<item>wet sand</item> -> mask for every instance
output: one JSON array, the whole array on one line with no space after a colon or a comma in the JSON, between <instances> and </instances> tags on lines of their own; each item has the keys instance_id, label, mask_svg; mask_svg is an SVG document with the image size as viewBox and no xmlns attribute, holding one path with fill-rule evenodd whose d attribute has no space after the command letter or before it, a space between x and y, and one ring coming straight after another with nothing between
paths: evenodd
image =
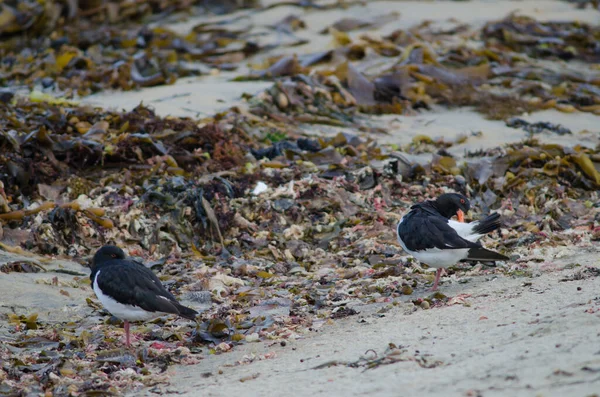
<instances>
[{"instance_id":1,"label":"wet sand","mask_svg":"<svg viewBox=\"0 0 600 397\"><path fill-rule=\"evenodd\" d=\"M13 313L26 315L37 313L40 320L60 323L75 320L80 320L89 315L90 309L86 303L86 298L91 296L92 291L89 285L89 270L77 263L61 259L52 260L34 255L23 255L10 253L0 250L0 266L12 263L34 263L40 265L45 271L41 270L36 273L0 273L0 291L10 291L10 294L6 293L0 294L0 313L5 314ZM2 324L0 322L0 334L4 334ZM66 274L61 271L67 271L80 275ZM54 284L52 278L56 278Z\"/></svg>"}]
</instances>

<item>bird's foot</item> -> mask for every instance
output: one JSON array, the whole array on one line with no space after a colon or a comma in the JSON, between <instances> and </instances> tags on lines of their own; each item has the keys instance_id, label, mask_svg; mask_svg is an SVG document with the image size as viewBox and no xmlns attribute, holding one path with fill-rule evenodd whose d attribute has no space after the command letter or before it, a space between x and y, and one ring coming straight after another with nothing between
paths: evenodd
<instances>
[{"instance_id":1,"label":"bird's foot","mask_svg":"<svg viewBox=\"0 0 600 397\"><path fill-rule=\"evenodd\" d=\"M439 281L442 274L442 273L446 273L445 272L443 268L438 268L436 272L436 274L433 286L432 287L429 291L436 291L438 288Z\"/></svg>"}]
</instances>

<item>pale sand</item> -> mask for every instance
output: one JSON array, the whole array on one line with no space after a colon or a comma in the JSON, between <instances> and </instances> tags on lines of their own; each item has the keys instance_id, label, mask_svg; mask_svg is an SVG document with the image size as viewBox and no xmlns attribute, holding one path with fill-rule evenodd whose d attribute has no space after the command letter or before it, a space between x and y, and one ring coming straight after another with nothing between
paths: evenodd
<instances>
[{"instance_id":1,"label":"pale sand","mask_svg":"<svg viewBox=\"0 0 600 397\"><path fill-rule=\"evenodd\" d=\"M41 265L47 272L41 271L37 273L0 273L0 313L7 314L11 313L22 314L38 313L39 320L60 323L89 316L91 310L85 302L86 298L92 296L93 292L89 286L79 286L74 277L82 279L89 278L89 270L77 263L65 260L51 260L35 255L23 255L10 253L0 250L0 266L8 263L31 262ZM55 272L59 269L74 272L82 275L78 276ZM0 322L0 333L6 331L5 322ZM56 276L57 285L52 285L52 280Z\"/></svg>"},{"instance_id":2,"label":"pale sand","mask_svg":"<svg viewBox=\"0 0 600 397\"><path fill-rule=\"evenodd\" d=\"M567 258L549 260L539 267L553 270L533 271L539 275L532 278L520 278L479 276L475 277L459 276L465 283L444 283L440 290L447 295L472 294L466 300L471 306L456 305L417 311L409 315L411 304L404 303L394 306L381 317L376 312L390 304L354 306L361 313L326 325L296 341L288 341L284 348L277 341L252 343L237 347L230 353L206 357L200 364L172 369L171 384L160 389L185 395L220 396L444 396L589 396L600 391L600 277L584 280L565 282L558 281L580 269L565 270L564 265L572 264L598 266L599 246ZM390 342L407 348L407 357L414 356L416 351L430 361L442 361L442 365L432 369L423 368L413 361L396 363L369 370L340 366L318 369L313 367L335 360L353 362L370 349L382 354ZM243 365L234 365L246 356L259 356L275 352L276 357ZM405 302L416 296L401 299ZM417 296L424 296L421 288ZM585 313L590 308L596 313Z\"/></svg>"}]
</instances>

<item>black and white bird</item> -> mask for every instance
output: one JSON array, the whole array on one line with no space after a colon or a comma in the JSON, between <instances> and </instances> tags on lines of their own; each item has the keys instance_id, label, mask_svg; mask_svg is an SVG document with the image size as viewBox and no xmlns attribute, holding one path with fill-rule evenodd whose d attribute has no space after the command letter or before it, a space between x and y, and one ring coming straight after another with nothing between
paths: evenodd
<instances>
[{"instance_id":1,"label":"black and white bird","mask_svg":"<svg viewBox=\"0 0 600 397\"><path fill-rule=\"evenodd\" d=\"M437 289L442 269L450 267L463 260L496 261L509 259L508 257L484 248L478 241L482 236L495 230L501 226L498 213L491 214L479 221L464 223L464 214L470 210L469 200L463 195L456 193L448 193L439 196L436 200L429 200L413 205L410 210L400 221L397 227L398 240L404 250L421 262L437 269L435 280L432 290ZM455 221L451 219L455 214L459 221Z\"/></svg>"},{"instance_id":2,"label":"black and white bird","mask_svg":"<svg viewBox=\"0 0 600 397\"><path fill-rule=\"evenodd\" d=\"M146 321L165 314L175 314L193 321L198 313L194 310L180 304L170 292L166 290L156 275L143 264L130 259L126 259L123 250L115 246L109 245L100 248L93 257L92 270L90 277L95 294L106 309L114 316L124 321L127 347L130 343L129 321Z\"/></svg>"}]
</instances>

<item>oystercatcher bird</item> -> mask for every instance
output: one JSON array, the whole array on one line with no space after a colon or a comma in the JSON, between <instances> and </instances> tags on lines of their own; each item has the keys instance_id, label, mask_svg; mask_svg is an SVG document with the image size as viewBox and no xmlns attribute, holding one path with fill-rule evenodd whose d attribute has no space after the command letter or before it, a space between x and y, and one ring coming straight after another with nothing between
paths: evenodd
<instances>
[{"instance_id":1,"label":"oystercatcher bird","mask_svg":"<svg viewBox=\"0 0 600 397\"><path fill-rule=\"evenodd\" d=\"M90 277L95 294L106 309L114 316L124 321L124 327L126 334L126 344L130 347L129 321L146 321L164 314L175 314L193 321L198 313L194 310L180 304L170 292L166 290L156 275L141 263L126 258L123 250L115 246L108 245L100 248L93 257L92 270Z\"/></svg>"},{"instance_id":2,"label":"oystercatcher bird","mask_svg":"<svg viewBox=\"0 0 600 397\"><path fill-rule=\"evenodd\" d=\"M482 236L500 228L499 213L494 213L479 221L464 223L464 214L470 210L469 200L465 196L455 193L448 193L440 196L435 200L429 200L413 205L410 211L400 221L397 227L398 239L403 249L421 262L437 269L435 280L432 291L437 289L442 270L464 260L494 261L508 260L508 257L484 248L478 241ZM458 222L451 219L455 214L458 218Z\"/></svg>"}]
</instances>

